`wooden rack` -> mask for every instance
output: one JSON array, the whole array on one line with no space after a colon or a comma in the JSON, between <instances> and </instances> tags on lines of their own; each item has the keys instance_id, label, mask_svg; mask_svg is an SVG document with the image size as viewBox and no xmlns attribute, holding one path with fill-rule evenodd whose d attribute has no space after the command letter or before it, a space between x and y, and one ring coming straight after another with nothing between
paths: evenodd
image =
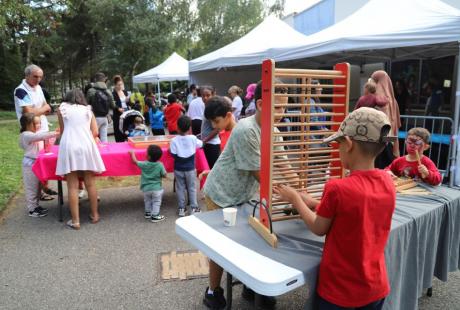
<instances>
[{"instance_id":1,"label":"wooden rack","mask_svg":"<svg viewBox=\"0 0 460 310\"><path fill-rule=\"evenodd\" d=\"M260 196L259 218L254 215L249 217L249 223L273 247L277 247L277 239L272 227L273 222L300 218L292 213L293 209L289 203L282 200L273 193L273 187L279 184L285 184L293 187L298 191L307 191L315 197L320 198L322 194L322 188L328 180L342 178L344 173L341 167L337 144L325 145L322 140L338 130L339 126L348 113L350 67L348 63L342 63L335 65L333 70L286 69L275 68L274 60L265 60L262 65L262 110L261 143ZM323 111L310 111L314 107L320 107ZM318 88L324 89L321 94L315 93ZM290 122L279 121L283 118L288 118ZM293 102L285 103L286 96ZM315 84L312 80L319 80L319 84ZM319 122L318 117L327 118Z\"/></svg>"}]
</instances>

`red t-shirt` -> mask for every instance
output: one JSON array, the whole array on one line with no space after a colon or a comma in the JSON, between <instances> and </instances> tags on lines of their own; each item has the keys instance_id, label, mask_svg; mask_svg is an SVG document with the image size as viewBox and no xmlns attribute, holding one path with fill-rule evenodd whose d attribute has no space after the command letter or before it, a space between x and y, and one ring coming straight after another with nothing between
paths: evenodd
<instances>
[{"instance_id":1,"label":"red t-shirt","mask_svg":"<svg viewBox=\"0 0 460 310\"><path fill-rule=\"evenodd\" d=\"M167 123L167 127L169 132L173 132L178 130L177 123L177 121L180 117L181 116L184 109L181 105L175 102L171 104L168 104L164 110L164 115Z\"/></svg>"},{"instance_id":2,"label":"red t-shirt","mask_svg":"<svg viewBox=\"0 0 460 310\"><path fill-rule=\"evenodd\" d=\"M368 107L373 108L385 106L387 102L383 100L379 97L373 94L367 94L369 95L364 95L359 98L356 104L355 109L355 110L360 108L361 107Z\"/></svg>"},{"instance_id":3,"label":"red t-shirt","mask_svg":"<svg viewBox=\"0 0 460 310\"><path fill-rule=\"evenodd\" d=\"M226 144L230 136L231 132L232 131L223 130L219 133L219 137L221 142L220 147L222 153L225 148Z\"/></svg>"},{"instance_id":4,"label":"red t-shirt","mask_svg":"<svg viewBox=\"0 0 460 310\"><path fill-rule=\"evenodd\" d=\"M441 183L442 179L441 175L435 165L428 156L421 156L421 163L426 166L429 172L429 174L424 180L418 171L418 162L416 161L411 162L407 160L406 156L402 156L394 160L385 170L391 170L394 174L398 176L402 176L414 178L416 177L422 180L426 183L432 185L437 185Z\"/></svg>"},{"instance_id":5,"label":"red t-shirt","mask_svg":"<svg viewBox=\"0 0 460 310\"><path fill-rule=\"evenodd\" d=\"M327 218L332 219L332 226L327 234L320 266L317 292L322 298L334 304L344 307L360 307L383 298L388 295L390 289L387 276L384 253L385 246L390 232L392 215L395 208L396 193L391 177L383 170L374 169L366 171L354 171L346 178L329 181L325 186L323 196L317 210L317 215Z\"/></svg>"}]
</instances>

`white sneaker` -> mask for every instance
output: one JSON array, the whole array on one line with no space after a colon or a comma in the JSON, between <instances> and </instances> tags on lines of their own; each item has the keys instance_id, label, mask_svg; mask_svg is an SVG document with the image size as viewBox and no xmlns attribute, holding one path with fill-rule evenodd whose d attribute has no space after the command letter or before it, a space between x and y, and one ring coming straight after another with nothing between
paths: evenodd
<instances>
[{"instance_id":1,"label":"white sneaker","mask_svg":"<svg viewBox=\"0 0 460 310\"><path fill-rule=\"evenodd\" d=\"M83 189L79 191L78 197L79 199L83 199L85 196L85 190Z\"/></svg>"},{"instance_id":2,"label":"white sneaker","mask_svg":"<svg viewBox=\"0 0 460 310\"><path fill-rule=\"evenodd\" d=\"M201 209L198 207L194 208L191 208L191 215L195 214L196 213L201 213Z\"/></svg>"},{"instance_id":3,"label":"white sneaker","mask_svg":"<svg viewBox=\"0 0 460 310\"><path fill-rule=\"evenodd\" d=\"M184 217L186 215L185 210L184 208L180 208L178 213L179 217Z\"/></svg>"}]
</instances>

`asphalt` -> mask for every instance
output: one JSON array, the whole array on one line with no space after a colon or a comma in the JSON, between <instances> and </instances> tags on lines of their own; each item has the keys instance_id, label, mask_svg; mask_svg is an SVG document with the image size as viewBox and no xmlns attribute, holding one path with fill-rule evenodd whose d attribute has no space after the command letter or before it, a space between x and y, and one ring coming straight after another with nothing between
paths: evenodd
<instances>
[{"instance_id":1,"label":"asphalt","mask_svg":"<svg viewBox=\"0 0 460 310\"><path fill-rule=\"evenodd\" d=\"M151 223L143 218L143 195L137 187L105 189L99 191L101 220L98 224L90 224L88 219L89 209L88 200L81 201L81 231L73 231L57 220L57 209L55 200L41 204L50 209L48 217L31 219L26 213L23 194L18 194L0 218L0 309L204 309L202 298L207 282L207 278L179 281L164 281L160 280L159 254L174 251L190 250L194 248L175 234L174 223L176 219L176 198L172 190L172 182L166 180L162 212L168 219L159 223ZM460 309L460 272L451 273L448 283L444 283L435 279L433 284L434 292L431 298L425 296L419 299L420 309ZM307 296L307 288L301 288L277 298L277 309L301 309ZM241 286L236 286L234 290L233 309L251 309L251 305L241 298ZM71 218L66 211L65 220Z\"/></svg>"}]
</instances>

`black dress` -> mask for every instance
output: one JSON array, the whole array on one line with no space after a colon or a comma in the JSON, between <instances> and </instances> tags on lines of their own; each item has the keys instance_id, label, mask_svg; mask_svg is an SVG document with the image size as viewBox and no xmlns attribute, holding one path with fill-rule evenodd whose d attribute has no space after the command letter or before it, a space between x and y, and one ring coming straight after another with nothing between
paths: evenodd
<instances>
[{"instance_id":1,"label":"black dress","mask_svg":"<svg viewBox=\"0 0 460 310\"><path fill-rule=\"evenodd\" d=\"M117 142L123 142L125 141L125 137L123 133L119 130L119 122L121 113L116 109L114 110L113 111L113 124L115 140ZM114 99L115 103L117 107L118 108L122 108L122 106L120 98L115 90L112 92ZM125 97L128 97L128 94L126 90L123 90Z\"/></svg>"}]
</instances>

